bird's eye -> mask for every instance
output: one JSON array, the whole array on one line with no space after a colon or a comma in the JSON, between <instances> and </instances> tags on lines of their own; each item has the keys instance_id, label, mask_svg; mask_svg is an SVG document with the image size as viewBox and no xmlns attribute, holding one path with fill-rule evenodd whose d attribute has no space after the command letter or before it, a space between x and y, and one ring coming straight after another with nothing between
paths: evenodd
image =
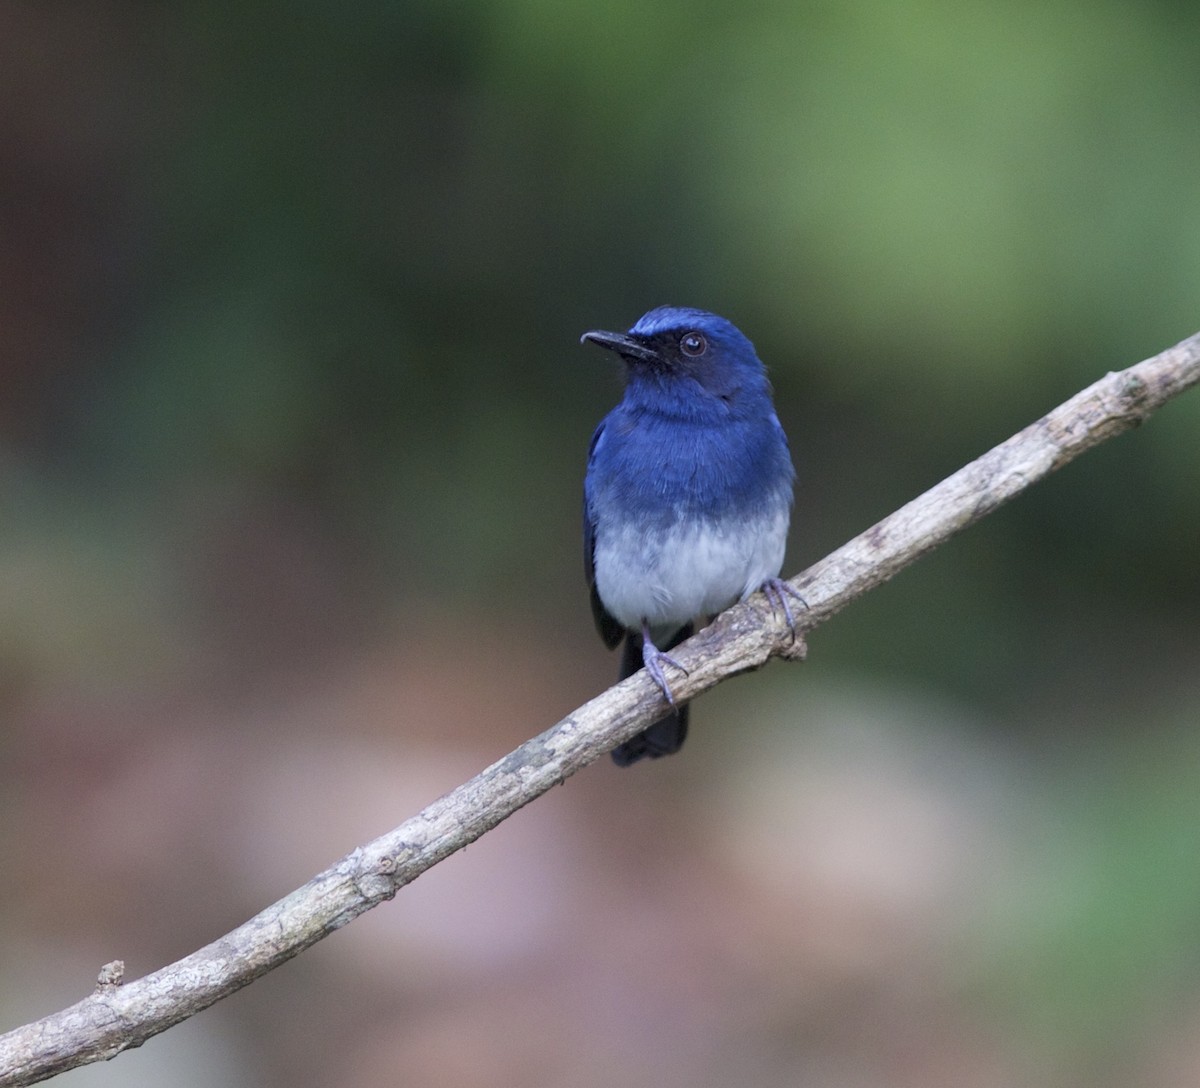
<instances>
[{"instance_id":1,"label":"bird's eye","mask_svg":"<svg viewBox=\"0 0 1200 1088\"><path fill-rule=\"evenodd\" d=\"M681 351L687 356L696 357L702 355L707 350L708 344L706 338L698 332L693 331L685 334L679 341Z\"/></svg>"}]
</instances>

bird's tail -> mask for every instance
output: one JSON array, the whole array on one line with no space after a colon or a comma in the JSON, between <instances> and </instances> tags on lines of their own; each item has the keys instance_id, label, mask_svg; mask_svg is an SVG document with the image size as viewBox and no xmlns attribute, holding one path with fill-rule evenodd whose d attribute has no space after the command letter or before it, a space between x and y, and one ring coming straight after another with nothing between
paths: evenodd
<instances>
[{"instance_id":1,"label":"bird's tail","mask_svg":"<svg viewBox=\"0 0 1200 1088\"><path fill-rule=\"evenodd\" d=\"M689 706L683 704L642 732L615 748L611 753L614 763L622 767L630 765L643 758L657 758L677 752L682 746L687 735ZM632 675L643 667L642 637L640 633L628 632L623 646L620 676L622 680ZM661 650L668 651L693 635L693 624L687 624L676 633Z\"/></svg>"}]
</instances>

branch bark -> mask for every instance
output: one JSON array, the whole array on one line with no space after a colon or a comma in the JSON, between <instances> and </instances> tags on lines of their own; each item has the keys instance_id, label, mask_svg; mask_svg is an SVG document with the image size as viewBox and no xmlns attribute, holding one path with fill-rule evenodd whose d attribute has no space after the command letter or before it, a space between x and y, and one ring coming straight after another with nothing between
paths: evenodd
<instances>
[{"instance_id":1,"label":"branch bark","mask_svg":"<svg viewBox=\"0 0 1200 1088\"><path fill-rule=\"evenodd\" d=\"M77 1004L0 1036L0 1088L29 1085L83 1064L116 1056L236 991L395 894L427 869L470 843L529 802L649 725L664 707L657 687L642 672L617 684L393 830L368 843L225 936L177 962L124 985L119 961L103 967L95 991ZM1139 424L1164 403L1200 381L1200 337L1200 332L1163 353L1103 378L798 575L792 583L810 606L796 618L801 633L809 631L955 534L1092 447ZM733 608L673 652L688 672L671 684L678 699L691 699L737 673L761 667L772 657L800 658L805 650L760 594Z\"/></svg>"}]
</instances>

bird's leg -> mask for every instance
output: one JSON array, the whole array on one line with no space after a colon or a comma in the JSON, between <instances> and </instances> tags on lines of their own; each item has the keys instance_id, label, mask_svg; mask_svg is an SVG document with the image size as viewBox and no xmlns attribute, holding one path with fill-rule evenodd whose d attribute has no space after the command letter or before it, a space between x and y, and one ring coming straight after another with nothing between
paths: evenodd
<instances>
[{"instance_id":1,"label":"bird's leg","mask_svg":"<svg viewBox=\"0 0 1200 1088\"><path fill-rule=\"evenodd\" d=\"M770 603L773 610L782 610L785 617L794 642L797 636L795 620L787 597L795 598L807 611L809 605L802 595L787 581L776 577L765 580L762 586L762 591Z\"/></svg>"},{"instance_id":2,"label":"bird's leg","mask_svg":"<svg viewBox=\"0 0 1200 1088\"><path fill-rule=\"evenodd\" d=\"M642 648L643 662L645 669L658 686L669 704L675 706L675 700L663 671L663 661L688 675L688 671L675 659L665 652L658 650L652 641L647 623L643 620L642 629L643 641Z\"/></svg>"}]
</instances>

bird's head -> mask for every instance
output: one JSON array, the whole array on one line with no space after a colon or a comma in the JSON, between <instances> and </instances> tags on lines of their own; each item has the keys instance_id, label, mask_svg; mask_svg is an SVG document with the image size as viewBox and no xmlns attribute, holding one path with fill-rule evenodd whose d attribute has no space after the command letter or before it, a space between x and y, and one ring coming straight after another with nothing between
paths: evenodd
<instances>
[{"instance_id":1,"label":"bird's head","mask_svg":"<svg viewBox=\"0 0 1200 1088\"><path fill-rule=\"evenodd\" d=\"M656 384L695 383L705 392L728 403L740 393L767 392L765 370L752 344L738 328L725 318L703 310L682 307L662 306L645 313L626 333L595 330L584 333L580 342L591 342L618 353L626 364L631 381L641 378Z\"/></svg>"}]
</instances>

